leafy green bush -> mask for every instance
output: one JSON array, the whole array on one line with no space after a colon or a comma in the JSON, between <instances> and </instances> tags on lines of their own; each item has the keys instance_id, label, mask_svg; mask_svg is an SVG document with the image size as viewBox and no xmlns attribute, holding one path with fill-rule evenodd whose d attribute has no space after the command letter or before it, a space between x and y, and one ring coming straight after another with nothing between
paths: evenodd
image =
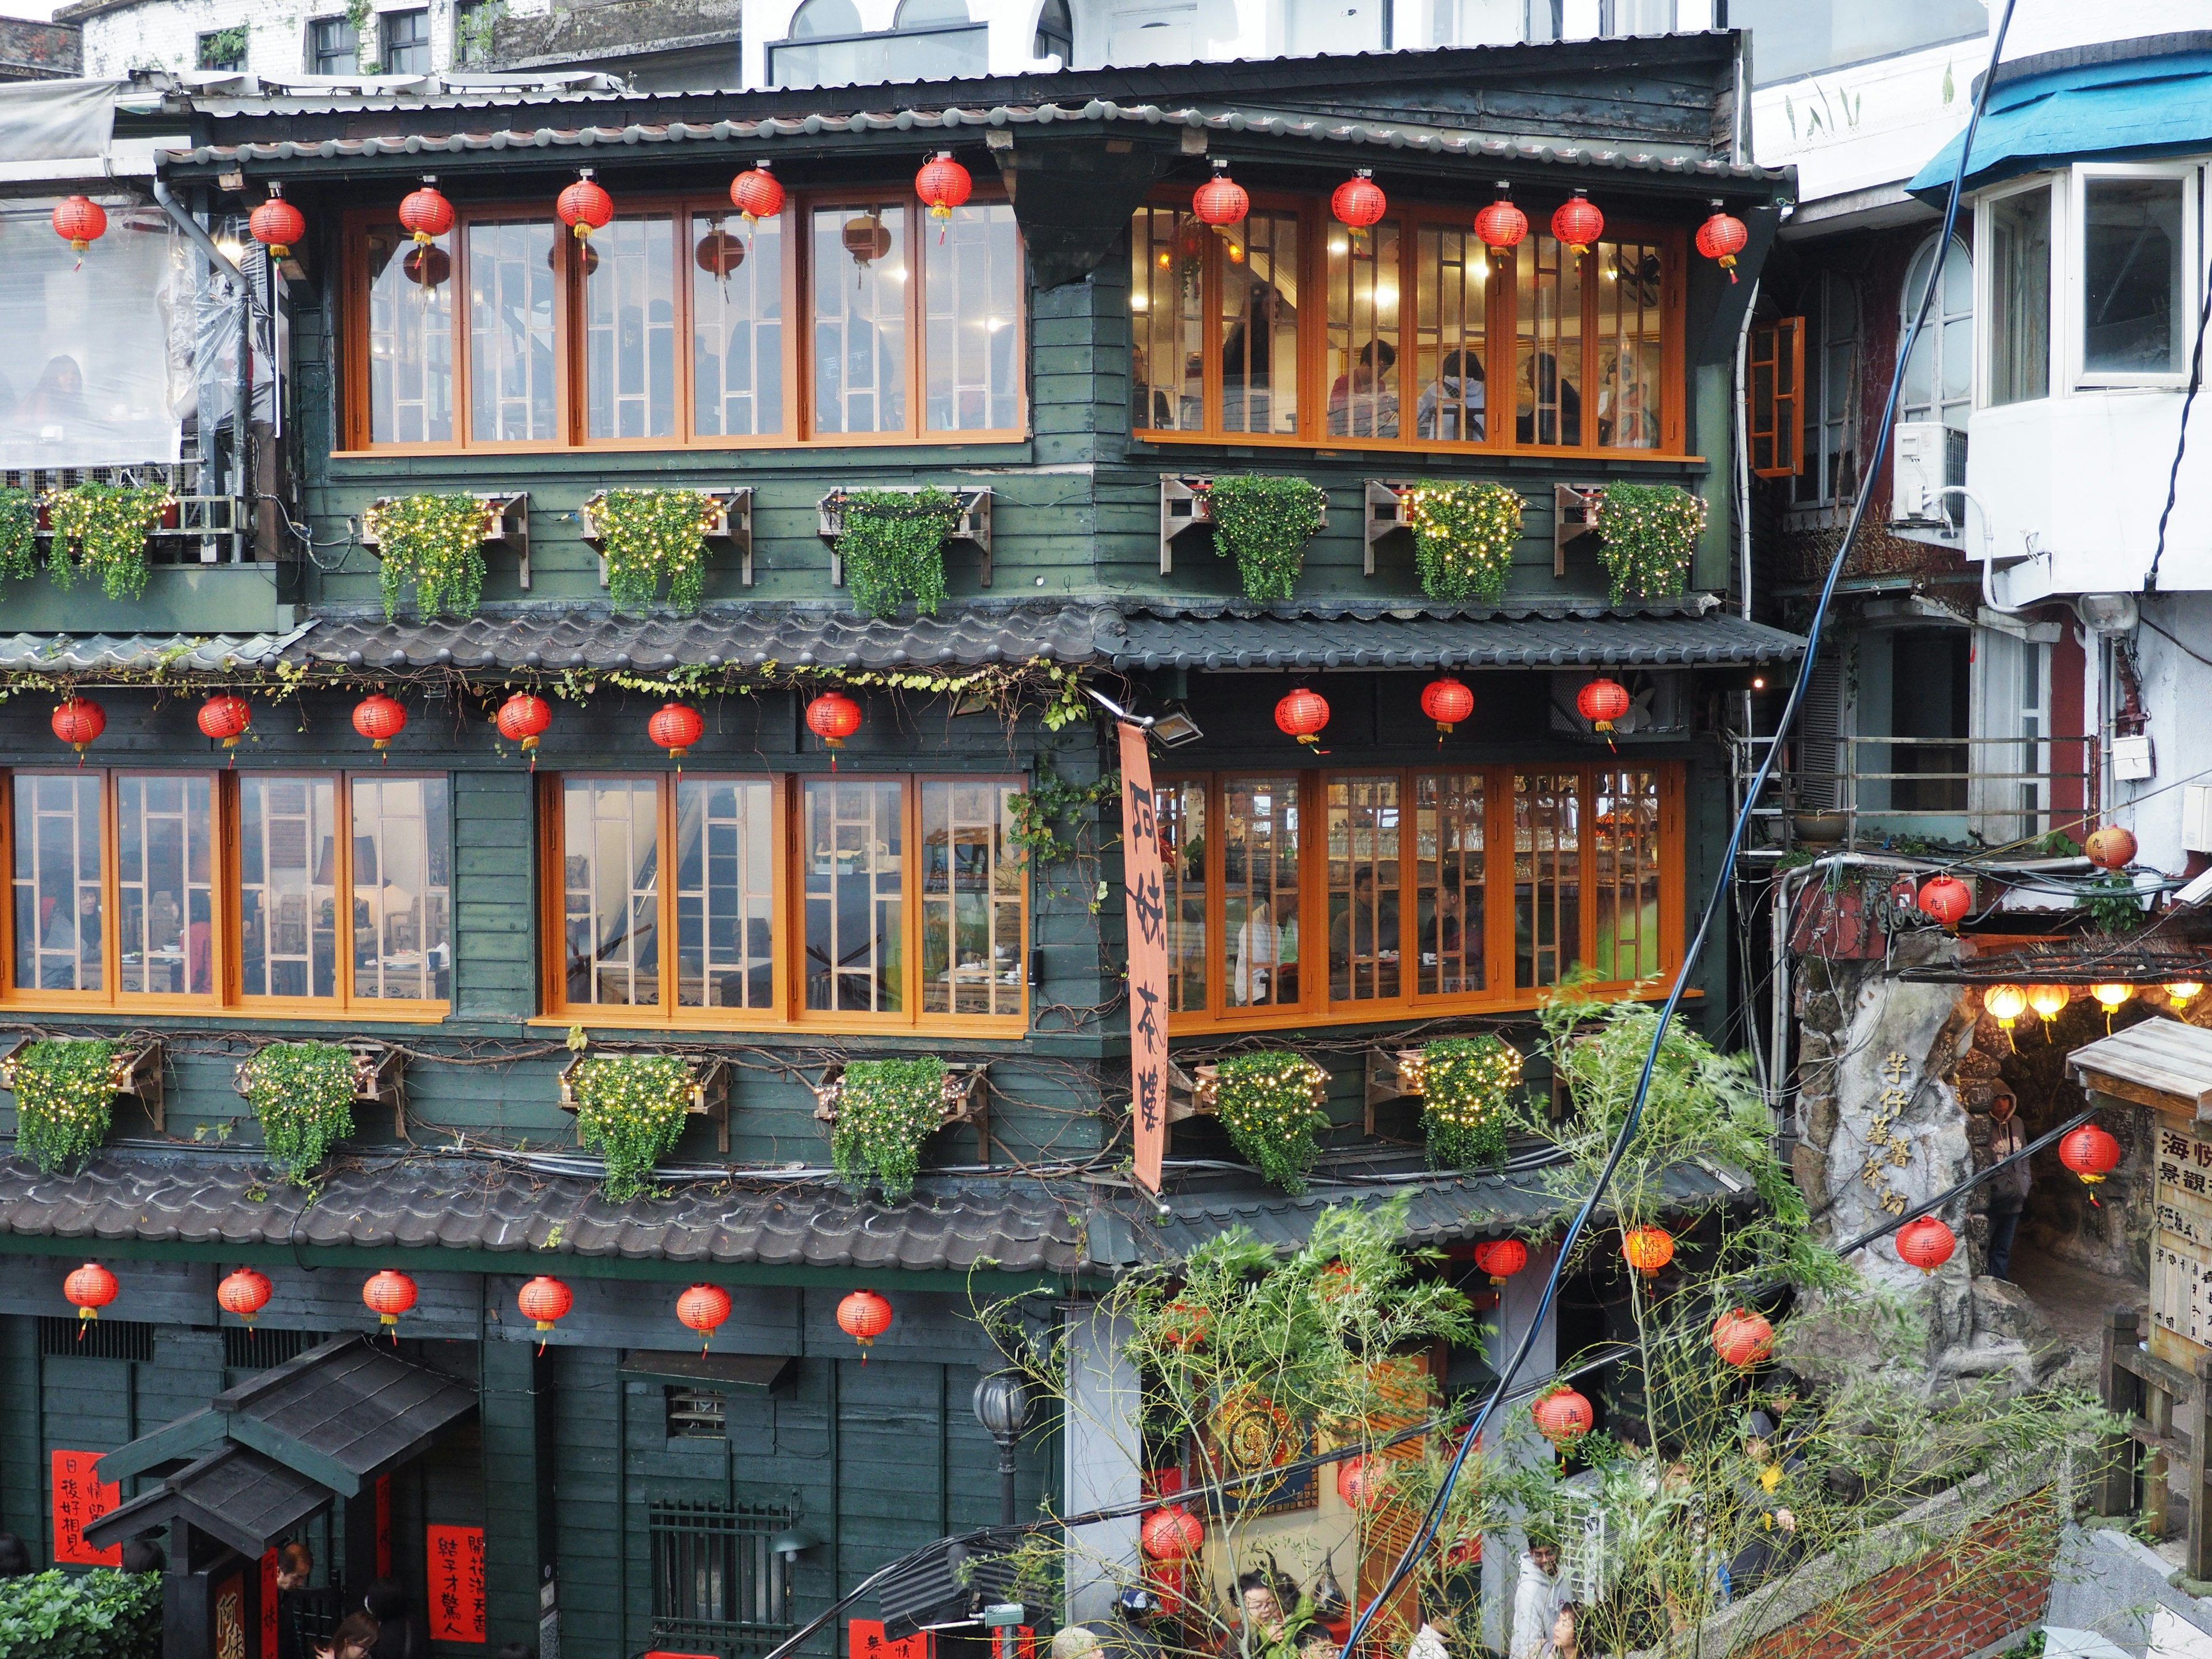
<instances>
[{"instance_id":1,"label":"leafy green bush","mask_svg":"<svg viewBox=\"0 0 2212 1659\"><path fill-rule=\"evenodd\" d=\"M569 1086L577 1111L579 1141L602 1152L607 1166L606 1194L614 1202L626 1201L645 1189L652 1170L681 1139L696 1085L691 1069L683 1058L667 1055L590 1055L579 1060L570 1075Z\"/></svg>"},{"instance_id":2,"label":"leafy green bush","mask_svg":"<svg viewBox=\"0 0 2212 1659\"><path fill-rule=\"evenodd\" d=\"M487 568L483 550L486 518L484 505L471 495L423 495L404 497L367 508L363 526L380 557L380 585L387 621L395 617L404 583L411 577L416 584L417 612L425 618L447 611L465 617L476 614Z\"/></svg>"},{"instance_id":3,"label":"leafy green bush","mask_svg":"<svg viewBox=\"0 0 2212 1659\"><path fill-rule=\"evenodd\" d=\"M842 1077L832 1137L832 1158L840 1176L849 1186L859 1187L872 1172L887 1202L902 1202L911 1192L919 1168L921 1145L942 1124L946 1066L940 1058L930 1056L913 1060L857 1061L848 1065Z\"/></svg>"},{"instance_id":4,"label":"leafy green bush","mask_svg":"<svg viewBox=\"0 0 2212 1659\"><path fill-rule=\"evenodd\" d=\"M857 610L874 617L894 617L908 595L914 599L918 614L935 615L945 595L943 546L960 516L960 500L948 492L933 488L912 493L888 490L842 491L837 498L841 518L836 545Z\"/></svg>"},{"instance_id":5,"label":"leafy green bush","mask_svg":"<svg viewBox=\"0 0 2212 1659\"><path fill-rule=\"evenodd\" d=\"M33 491L16 487L0 488L0 576L26 580L34 574L36 567L37 501Z\"/></svg>"},{"instance_id":6,"label":"leafy green bush","mask_svg":"<svg viewBox=\"0 0 2212 1659\"><path fill-rule=\"evenodd\" d=\"M53 1568L34 1575L0 1582L0 1654L9 1659L158 1659L161 1650L162 1575L99 1569L76 1577Z\"/></svg>"},{"instance_id":7,"label":"leafy green bush","mask_svg":"<svg viewBox=\"0 0 2212 1659\"><path fill-rule=\"evenodd\" d=\"M77 574L70 559L74 546L87 574L98 574L108 598L136 599L143 596L149 578L145 542L171 501L167 490L159 486L128 487L88 482L61 491L51 497L48 508L52 536L49 554L49 573L56 586L65 590L72 586Z\"/></svg>"},{"instance_id":8,"label":"leafy green bush","mask_svg":"<svg viewBox=\"0 0 2212 1659\"><path fill-rule=\"evenodd\" d=\"M1316 1133L1328 1123L1321 1104L1327 1076L1316 1064L1291 1051L1267 1051L1225 1058L1216 1069L1215 1109L1237 1152L1258 1168L1265 1179L1295 1195L1305 1190L1305 1176L1320 1152Z\"/></svg>"},{"instance_id":9,"label":"leafy green bush","mask_svg":"<svg viewBox=\"0 0 2212 1659\"><path fill-rule=\"evenodd\" d=\"M116 1086L115 1060L121 1044L111 1040L48 1039L27 1043L11 1063L17 1114L17 1150L48 1174L82 1164L103 1142L110 1127Z\"/></svg>"},{"instance_id":10,"label":"leafy green bush","mask_svg":"<svg viewBox=\"0 0 2212 1659\"><path fill-rule=\"evenodd\" d=\"M1503 599L1522 527L1522 501L1517 491L1504 484L1485 482L1422 485L1407 495L1407 520L1414 534L1417 566L1424 592L1433 599L1454 605L1473 599L1492 606Z\"/></svg>"},{"instance_id":11,"label":"leafy green bush","mask_svg":"<svg viewBox=\"0 0 2212 1659\"><path fill-rule=\"evenodd\" d=\"M1595 517L1601 539L1600 557L1611 576L1611 602L1618 605L1627 599L1673 597L1683 592L1689 566L1705 524L1705 506L1702 500L1680 486L1609 483L1605 488Z\"/></svg>"},{"instance_id":12,"label":"leafy green bush","mask_svg":"<svg viewBox=\"0 0 2212 1659\"><path fill-rule=\"evenodd\" d=\"M1256 602L1289 600L1302 571L1304 546L1320 527L1328 501L1324 492L1309 481L1295 477L1250 475L1213 478L1206 494L1213 527L1217 556L1234 556L1246 597Z\"/></svg>"},{"instance_id":13,"label":"leafy green bush","mask_svg":"<svg viewBox=\"0 0 2212 1659\"><path fill-rule=\"evenodd\" d=\"M611 606L617 612L639 614L651 606L663 578L668 581L670 608L686 615L701 608L707 550L703 532L715 520L714 504L701 492L684 489L607 491L594 512L602 553L606 561Z\"/></svg>"},{"instance_id":14,"label":"leafy green bush","mask_svg":"<svg viewBox=\"0 0 2212 1659\"><path fill-rule=\"evenodd\" d=\"M295 1182L321 1166L331 1147L354 1133L352 1104L356 1094L356 1058L349 1050L330 1042L273 1042L258 1050L242 1067L243 1090L259 1121L269 1161Z\"/></svg>"},{"instance_id":15,"label":"leafy green bush","mask_svg":"<svg viewBox=\"0 0 2212 1659\"><path fill-rule=\"evenodd\" d=\"M1443 1039L1429 1042L1422 1050L1424 1115L1429 1164L1437 1169L1464 1169L1499 1161L1505 1151L1510 1100L1522 1079L1522 1055L1497 1036L1485 1034L1472 1039Z\"/></svg>"}]
</instances>

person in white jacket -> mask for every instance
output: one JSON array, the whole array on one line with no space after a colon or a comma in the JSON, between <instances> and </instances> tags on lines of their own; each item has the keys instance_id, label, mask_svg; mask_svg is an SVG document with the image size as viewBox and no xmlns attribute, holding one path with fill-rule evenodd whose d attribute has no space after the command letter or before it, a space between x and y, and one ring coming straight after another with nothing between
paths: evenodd
<instances>
[{"instance_id":1,"label":"person in white jacket","mask_svg":"<svg viewBox=\"0 0 2212 1659\"><path fill-rule=\"evenodd\" d=\"M1553 1634L1559 1611L1565 1598L1559 1578L1559 1553L1556 1540L1534 1534L1519 1559L1508 1659L1539 1659Z\"/></svg>"}]
</instances>

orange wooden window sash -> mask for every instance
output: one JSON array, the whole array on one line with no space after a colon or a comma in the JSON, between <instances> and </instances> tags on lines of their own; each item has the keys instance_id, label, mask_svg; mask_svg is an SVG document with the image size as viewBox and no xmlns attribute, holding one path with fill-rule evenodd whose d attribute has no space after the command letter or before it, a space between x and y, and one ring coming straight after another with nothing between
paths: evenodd
<instances>
[{"instance_id":1,"label":"orange wooden window sash","mask_svg":"<svg viewBox=\"0 0 2212 1659\"><path fill-rule=\"evenodd\" d=\"M1755 476L1771 478L1799 476L1802 470L1802 423L1805 319L1794 315L1752 328L1747 355L1747 430L1752 471Z\"/></svg>"}]
</instances>

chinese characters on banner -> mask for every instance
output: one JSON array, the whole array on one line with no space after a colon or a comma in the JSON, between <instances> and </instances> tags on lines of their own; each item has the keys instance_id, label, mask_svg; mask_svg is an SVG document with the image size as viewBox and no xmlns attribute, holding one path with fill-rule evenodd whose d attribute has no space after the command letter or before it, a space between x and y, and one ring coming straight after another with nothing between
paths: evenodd
<instances>
[{"instance_id":1,"label":"chinese characters on banner","mask_svg":"<svg viewBox=\"0 0 2212 1659\"><path fill-rule=\"evenodd\" d=\"M2162 1123L2159 1130L2154 1192L2155 1200L2150 1283L2150 1311L2154 1326L2200 1347L2212 1345L2212 1142Z\"/></svg>"},{"instance_id":2,"label":"chinese characters on banner","mask_svg":"<svg viewBox=\"0 0 2212 1659\"><path fill-rule=\"evenodd\" d=\"M428 1601L430 1634L434 1640L483 1643L486 1639L485 1565L484 1532L481 1527L436 1526L427 1527L429 1595Z\"/></svg>"},{"instance_id":3,"label":"chinese characters on banner","mask_svg":"<svg viewBox=\"0 0 2212 1659\"><path fill-rule=\"evenodd\" d=\"M259 1581L260 1588L258 1613L259 1634L258 1659L278 1659L278 1590L276 1582L278 1552L272 1547L264 1553L259 1561Z\"/></svg>"},{"instance_id":4,"label":"chinese characters on banner","mask_svg":"<svg viewBox=\"0 0 2212 1659\"><path fill-rule=\"evenodd\" d=\"M234 1574L219 1587L215 1595L213 1659L247 1659L246 1592L246 1579L242 1572Z\"/></svg>"},{"instance_id":5,"label":"chinese characters on banner","mask_svg":"<svg viewBox=\"0 0 2212 1659\"><path fill-rule=\"evenodd\" d=\"M119 1484L102 1484L97 1480L94 1468L102 1454L90 1451L55 1450L52 1455L52 1527L57 1562L76 1565L120 1566L121 1549L119 1544L104 1550L90 1547L83 1539L84 1528L120 1505Z\"/></svg>"},{"instance_id":6,"label":"chinese characters on banner","mask_svg":"<svg viewBox=\"0 0 2212 1659\"><path fill-rule=\"evenodd\" d=\"M1136 1181L1156 1196L1160 1190L1167 1116L1169 1071L1166 1032L1168 963L1163 873L1146 733L1132 722L1119 725L1122 780L1123 857L1126 890L1133 1103Z\"/></svg>"},{"instance_id":7,"label":"chinese characters on banner","mask_svg":"<svg viewBox=\"0 0 2212 1659\"><path fill-rule=\"evenodd\" d=\"M886 1640L884 1623L875 1620L854 1620L848 1621L848 1659L931 1659L929 1633L919 1632L897 1641Z\"/></svg>"},{"instance_id":8,"label":"chinese characters on banner","mask_svg":"<svg viewBox=\"0 0 2212 1659\"><path fill-rule=\"evenodd\" d=\"M378 1476L374 1486L375 1549L378 1577L386 1578L392 1577L392 1527L391 1476L387 1474Z\"/></svg>"}]
</instances>

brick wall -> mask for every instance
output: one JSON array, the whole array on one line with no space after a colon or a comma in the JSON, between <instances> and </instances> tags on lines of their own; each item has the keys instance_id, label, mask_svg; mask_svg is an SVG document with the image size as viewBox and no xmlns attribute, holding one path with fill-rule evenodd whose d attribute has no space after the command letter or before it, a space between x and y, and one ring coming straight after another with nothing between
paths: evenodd
<instances>
[{"instance_id":1,"label":"brick wall","mask_svg":"<svg viewBox=\"0 0 2212 1659\"><path fill-rule=\"evenodd\" d=\"M82 47L80 31L76 26L0 16L0 81L72 77L81 73Z\"/></svg>"}]
</instances>

